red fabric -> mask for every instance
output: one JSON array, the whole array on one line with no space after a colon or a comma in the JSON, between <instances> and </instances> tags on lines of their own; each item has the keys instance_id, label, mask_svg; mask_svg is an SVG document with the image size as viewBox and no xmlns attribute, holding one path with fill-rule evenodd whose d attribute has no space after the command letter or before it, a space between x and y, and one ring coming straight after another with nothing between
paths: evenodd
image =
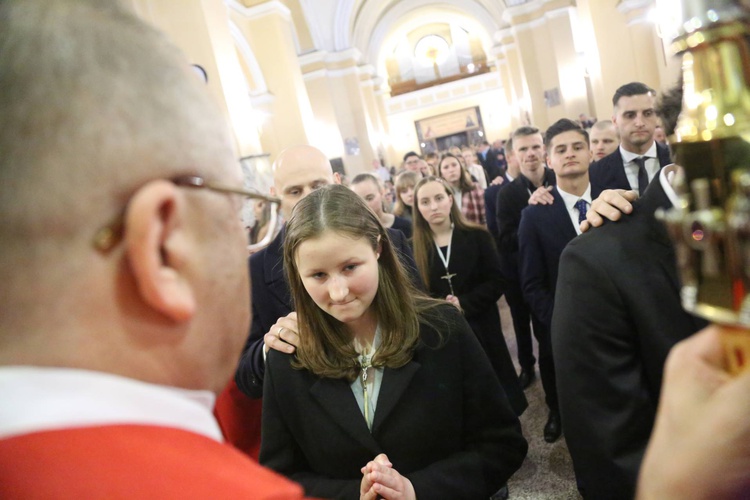
<instances>
[{"instance_id":1,"label":"red fabric","mask_svg":"<svg viewBox=\"0 0 750 500\"><path fill-rule=\"evenodd\" d=\"M486 225L486 220L484 198L484 191L476 183L471 191L462 192L462 204L461 209L462 213L467 220L476 224Z\"/></svg>"},{"instance_id":2,"label":"red fabric","mask_svg":"<svg viewBox=\"0 0 750 500\"><path fill-rule=\"evenodd\" d=\"M223 392L219 395L215 406L214 413L226 440L238 449L257 461L259 456L261 433L261 416L262 400L249 398L238 389L235 383L232 379Z\"/></svg>"},{"instance_id":3,"label":"red fabric","mask_svg":"<svg viewBox=\"0 0 750 500\"><path fill-rule=\"evenodd\" d=\"M119 425L39 432L0 440L0 499L114 499L125 498L152 499L233 498L274 500L303 498L300 486L257 464L229 445L216 442L204 436L177 429L153 426Z\"/></svg>"}]
</instances>

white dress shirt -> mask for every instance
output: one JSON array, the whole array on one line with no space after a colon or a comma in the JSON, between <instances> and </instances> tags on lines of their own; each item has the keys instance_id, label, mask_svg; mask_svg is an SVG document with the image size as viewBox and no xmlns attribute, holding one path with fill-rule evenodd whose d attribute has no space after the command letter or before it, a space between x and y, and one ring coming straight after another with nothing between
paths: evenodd
<instances>
[{"instance_id":1,"label":"white dress shirt","mask_svg":"<svg viewBox=\"0 0 750 500\"><path fill-rule=\"evenodd\" d=\"M67 428L131 424L160 426L180 429L206 436L217 441L223 441L222 433L212 413L215 397L211 391L196 391L152 384L107 373L86 370L65 368L47 368L27 366L0 367L0 439L29 433Z\"/></svg>"},{"instance_id":2,"label":"white dress shirt","mask_svg":"<svg viewBox=\"0 0 750 500\"><path fill-rule=\"evenodd\" d=\"M627 151L620 145L619 150L622 157L626 175L632 190L639 191L639 185L638 178L639 166L633 160L639 157L647 157L645 163L645 167L650 183L661 167L657 154L656 140L652 145L645 154L638 154Z\"/></svg>"},{"instance_id":3,"label":"white dress shirt","mask_svg":"<svg viewBox=\"0 0 750 500\"><path fill-rule=\"evenodd\" d=\"M592 201L591 194L591 186L590 182L582 196L578 196L565 192L558 186L555 187L562 198L572 223L578 235L582 234L581 233L579 221L579 212L575 205L578 200L582 199L587 202L587 208L591 206Z\"/></svg>"}]
</instances>

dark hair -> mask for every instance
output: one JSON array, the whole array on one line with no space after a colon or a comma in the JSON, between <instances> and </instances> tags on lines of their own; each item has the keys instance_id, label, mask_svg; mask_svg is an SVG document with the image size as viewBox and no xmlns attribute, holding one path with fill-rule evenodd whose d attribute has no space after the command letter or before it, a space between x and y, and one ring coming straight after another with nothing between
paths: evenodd
<instances>
[{"instance_id":1,"label":"dark hair","mask_svg":"<svg viewBox=\"0 0 750 500\"><path fill-rule=\"evenodd\" d=\"M365 182L373 182L379 189L383 189L379 179L375 175L368 173L362 173L355 176L350 183L350 187L351 186Z\"/></svg>"},{"instance_id":2,"label":"dark hair","mask_svg":"<svg viewBox=\"0 0 750 500\"><path fill-rule=\"evenodd\" d=\"M549 127L546 131L544 137L544 141L545 147L549 149L553 138L562 133L570 131L575 131L581 134L585 139L588 145L589 143L589 133L577 123L567 118L562 118Z\"/></svg>"},{"instance_id":3,"label":"dark hair","mask_svg":"<svg viewBox=\"0 0 750 500\"><path fill-rule=\"evenodd\" d=\"M513 146L513 138L512 136L508 138L505 143L504 148L506 151L506 155L508 150L512 152Z\"/></svg>"},{"instance_id":4,"label":"dark hair","mask_svg":"<svg viewBox=\"0 0 750 500\"><path fill-rule=\"evenodd\" d=\"M531 136L537 134L542 134L538 128L530 126L523 126L516 129L511 135L511 145L514 138L521 137Z\"/></svg>"},{"instance_id":5,"label":"dark hair","mask_svg":"<svg viewBox=\"0 0 750 500\"><path fill-rule=\"evenodd\" d=\"M679 115L682 109L683 89L683 82L681 76L677 83L670 89L662 93L658 101L656 109L657 114L661 119L665 133L668 137L674 134Z\"/></svg>"},{"instance_id":6,"label":"dark hair","mask_svg":"<svg viewBox=\"0 0 750 500\"><path fill-rule=\"evenodd\" d=\"M620 86L616 91L613 97L612 102L615 108L618 104L619 100L623 97L627 97L639 95L650 94L655 96L657 94L654 90L643 83L639 82L633 82Z\"/></svg>"},{"instance_id":7,"label":"dark hair","mask_svg":"<svg viewBox=\"0 0 750 500\"><path fill-rule=\"evenodd\" d=\"M403 159L404 163L407 159L408 158L412 156L416 156L416 157L421 159L421 156L417 154L417 153L413 151L409 151L404 155Z\"/></svg>"},{"instance_id":8,"label":"dark hair","mask_svg":"<svg viewBox=\"0 0 750 500\"><path fill-rule=\"evenodd\" d=\"M357 239L364 238L374 251L379 251L378 268L378 290L372 303L381 333L381 343L373 359L373 366L395 368L403 366L409 362L419 341L419 326L422 312L441 302L430 299L415 289L407 277L386 230L361 198L343 185L328 185L313 191L296 205L286 227L284 246L284 267L298 318L300 340L293 366L307 369L317 376L353 381L358 373L357 354L351 342L352 338L345 325L318 307L307 292L298 271L296 259L299 246L306 241L331 231Z\"/></svg>"}]
</instances>

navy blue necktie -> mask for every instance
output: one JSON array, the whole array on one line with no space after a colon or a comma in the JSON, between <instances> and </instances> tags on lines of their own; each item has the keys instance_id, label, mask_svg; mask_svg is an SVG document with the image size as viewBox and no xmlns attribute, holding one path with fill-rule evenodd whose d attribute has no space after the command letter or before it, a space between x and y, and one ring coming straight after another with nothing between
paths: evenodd
<instances>
[{"instance_id":1,"label":"navy blue necktie","mask_svg":"<svg viewBox=\"0 0 750 500\"><path fill-rule=\"evenodd\" d=\"M639 193L642 197L649 183L648 174L646 170L645 165L646 157L638 157L632 160L639 167L638 172L638 185Z\"/></svg>"},{"instance_id":2,"label":"navy blue necktie","mask_svg":"<svg viewBox=\"0 0 750 500\"><path fill-rule=\"evenodd\" d=\"M578 220L579 224L585 220L586 220L586 215L588 202L583 199L579 199L573 206L579 211Z\"/></svg>"}]
</instances>

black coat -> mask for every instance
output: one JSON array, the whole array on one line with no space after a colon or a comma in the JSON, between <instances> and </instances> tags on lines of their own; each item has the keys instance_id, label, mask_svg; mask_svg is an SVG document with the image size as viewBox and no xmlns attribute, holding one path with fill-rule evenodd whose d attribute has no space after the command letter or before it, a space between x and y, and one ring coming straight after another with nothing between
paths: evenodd
<instances>
[{"instance_id":1,"label":"black coat","mask_svg":"<svg viewBox=\"0 0 750 500\"><path fill-rule=\"evenodd\" d=\"M518 253L518 228L520 223L522 210L527 206L530 195L536 188L526 177L520 175L498 193L496 215L498 230L497 246L501 257L501 264L504 275L518 281L519 258ZM543 184L547 186L555 184L555 173L549 169L545 169Z\"/></svg>"},{"instance_id":2,"label":"black coat","mask_svg":"<svg viewBox=\"0 0 750 500\"><path fill-rule=\"evenodd\" d=\"M396 470L411 480L418 498L431 500L486 499L501 487L523 462L527 449L518 421L504 396L478 343L455 307L444 305L432 311L429 326L423 324L421 331L422 344L415 352L412 361L398 369L384 369L371 433L368 429L348 381L317 377L306 370L296 370L291 367L292 356L270 351L267 360L263 406L261 463L303 484L307 495L325 498L358 499L362 467L380 453L386 453Z\"/></svg>"},{"instance_id":3,"label":"black coat","mask_svg":"<svg viewBox=\"0 0 750 500\"><path fill-rule=\"evenodd\" d=\"M463 230L456 228L453 232L449 271L456 274L451 280L455 294L458 298L466 319L485 350L505 391L515 411L519 416L528 405L516 373L503 335L497 302L503 294L505 280L500 269L499 259L490 235L484 230ZM442 299L451 293L447 280L441 278L446 272L443 262L437 255L437 249L433 246L430 253L429 292L431 296Z\"/></svg>"},{"instance_id":4,"label":"black coat","mask_svg":"<svg viewBox=\"0 0 750 500\"><path fill-rule=\"evenodd\" d=\"M680 289L673 247L664 227L654 216L656 208L672 206L657 178L635 204L633 214L577 237L564 250L560 263L552 325L552 343L563 428L578 480L590 499L633 499L638 471L654 422L666 356L673 345L707 324L684 311L680 302Z\"/></svg>"}]
</instances>

